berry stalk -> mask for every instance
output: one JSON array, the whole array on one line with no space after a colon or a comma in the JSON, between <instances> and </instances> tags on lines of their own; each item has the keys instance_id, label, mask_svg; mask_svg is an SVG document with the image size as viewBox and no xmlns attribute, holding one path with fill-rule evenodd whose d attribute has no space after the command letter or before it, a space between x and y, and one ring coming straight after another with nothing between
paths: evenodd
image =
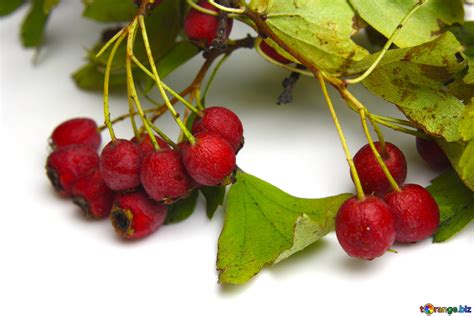
<instances>
[{"instance_id":1,"label":"berry stalk","mask_svg":"<svg viewBox=\"0 0 474 316\"><path fill-rule=\"evenodd\" d=\"M359 111L363 128L365 134L373 153L377 160L384 174L390 183L390 184L394 190L395 191L400 191L400 188L397 182L393 177L387 167L380 154L376 148L371 137L367 122L366 117L365 111L362 109Z\"/></svg>"},{"instance_id":2,"label":"berry stalk","mask_svg":"<svg viewBox=\"0 0 474 316\"><path fill-rule=\"evenodd\" d=\"M110 121L112 125L122 121L128 118L130 118L131 114L130 113L126 113L116 117ZM164 108L160 108L154 109L156 108L150 109L148 109L144 110L144 113L155 113L155 115L161 115L165 113L167 109L166 106L164 110L162 109ZM100 132L104 131L103 130L107 129L107 124L106 126L105 124L100 126L96 129ZM135 116L139 113L134 112L136 113L133 113L133 116Z\"/></svg>"},{"instance_id":3,"label":"berry stalk","mask_svg":"<svg viewBox=\"0 0 474 316\"><path fill-rule=\"evenodd\" d=\"M208 0L209 3L218 9L225 12L230 13L239 14L243 14L246 10L246 6L243 4L246 2L241 2L241 7L237 9L235 8L230 8L219 4L214 1L216 0Z\"/></svg>"},{"instance_id":4,"label":"berry stalk","mask_svg":"<svg viewBox=\"0 0 474 316\"><path fill-rule=\"evenodd\" d=\"M341 127L339 120L335 111L334 106L328 92L327 88L326 83L321 73L317 73L316 77L319 81L325 98L338 133L343 149L345 153L346 159L349 165L352 176L356 187L357 193L357 198L362 201L365 197L365 196L358 174L353 161L352 156L348 147L346 139Z\"/></svg>"},{"instance_id":5,"label":"berry stalk","mask_svg":"<svg viewBox=\"0 0 474 316\"><path fill-rule=\"evenodd\" d=\"M202 98L197 99L202 101L199 101L203 104L206 104L206 98L212 84L217 74L221 67L224 63L230 56L230 54L229 53L224 55L214 68L207 82Z\"/></svg>"},{"instance_id":6,"label":"berry stalk","mask_svg":"<svg viewBox=\"0 0 474 316\"><path fill-rule=\"evenodd\" d=\"M116 139L115 132L114 132L110 117L109 102L109 85L111 69L116 52L118 48L126 36L126 32L121 32L121 33L114 45L109 56L106 66L104 78L104 114L105 124L108 128L111 139L114 140Z\"/></svg>"},{"instance_id":7,"label":"berry stalk","mask_svg":"<svg viewBox=\"0 0 474 316\"><path fill-rule=\"evenodd\" d=\"M172 95L185 105L185 106L198 115L200 115L200 114L199 110L195 108L192 104L188 102L179 94L163 82L161 82L165 90L172 94ZM147 75L152 79L155 79L154 75L135 57L137 56L132 56L132 61Z\"/></svg>"},{"instance_id":8,"label":"berry stalk","mask_svg":"<svg viewBox=\"0 0 474 316\"><path fill-rule=\"evenodd\" d=\"M178 114L171 103L166 93L160 78L156 67L151 49L149 42L145 24L143 15L139 15L138 19L145 47L145 48L154 77L155 81L160 92L167 106L175 121L191 144L195 144L195 138L186 127L182 120L180 119Z\"/></svg>"},{"instance_id":9,"label":"berry stalk","mask_svg":"<svg viewBox=\"0 0 474 316\"><path fill-rule=\"evenodd\" d=\"M154 135L149 123L141 106L137 93L134 80L132 68L132 64L133 48L137 31L138 24L136 18L129 27L129 32L127 44L126 64L127 80L127 85L130 92L130 98L132 102L136 105L138 112L142 120L144 126L149 136L155 150L159 150L160 147Z\"/></svg>"}]
</instances>

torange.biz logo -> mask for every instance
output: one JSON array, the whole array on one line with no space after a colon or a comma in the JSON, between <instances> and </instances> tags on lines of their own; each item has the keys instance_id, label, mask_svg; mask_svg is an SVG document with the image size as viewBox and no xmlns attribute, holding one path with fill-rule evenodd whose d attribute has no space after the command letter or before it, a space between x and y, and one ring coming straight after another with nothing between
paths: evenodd
<instances>
[{"instance_id":1,"label":"torange.biz logo","mask_svg":"<svg viewBox=\"0 0 474 316\"><path fill-rule=\"evenodd\" d=\"M462 305L449 307L437 307L432 304L427 304L423 306L420 306L420 312L423 313L428 314L443 313L451 315L451 314L456 313L471 313L471 307L466 305Z\"/></svg>"}]
</instances>

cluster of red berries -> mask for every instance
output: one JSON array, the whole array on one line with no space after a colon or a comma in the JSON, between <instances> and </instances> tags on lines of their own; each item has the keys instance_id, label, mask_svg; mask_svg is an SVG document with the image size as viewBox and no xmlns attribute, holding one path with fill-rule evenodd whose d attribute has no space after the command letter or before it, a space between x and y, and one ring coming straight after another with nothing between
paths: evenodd
<instances>
[{"instance_id":1,"label":"cluster of red berries","mask_svg":"<svg viewBox=\"0 0 474 316\"><path fill-rule=\"evenodd\" d=\"M358 173L363 190L368 196L362 199L355 197L348 199L340 208L336 218L336 232L339 242L345 251L351 256L370 260L383 255L392 246L395 241L403 243L413 243L430 237L436 230L439 224L440 216L438 205L429 192L424 188L416 184L403 184L407 174L407 165L406 160L401 150L393 144L387 142L383 152L380 143L373 143L380 154L392 176L399 186L399 190L393 190L389 181L385 176L370 146L366 145L358 151L353 160ZM431 156L431 160L436 158Z\"/></svg>"},{"instance_id":2,"label":"cluster of red berries","mask_svg":"<svg viewBox=\"0 0 474 316\"><path fill-rule=\"evenodd\" d=\"M167 214L167 206L189 195L191 191L202 186L213 186L230 184L236 167L236 154L243 145L243 126L237 115L228 109L221 107L211 107L204 110L201 116L194 121L192 131L195 142L184 142L173 148L161 138L155 136L160 149L156 151L149 135L144 135L139 139L115 139L106 145L99 156L97 152L101 142L100 133L95 122L86 118L72 119L61 124L54 131L51 137L52 152L48 157L46 166L47 174L57 192L66 197L72 197L74 202L80 206L88 217L101 218L109 216L116 231L122 237L135 239L148 235L157 230L165 221Z\"/></svg>"}]
</instances>

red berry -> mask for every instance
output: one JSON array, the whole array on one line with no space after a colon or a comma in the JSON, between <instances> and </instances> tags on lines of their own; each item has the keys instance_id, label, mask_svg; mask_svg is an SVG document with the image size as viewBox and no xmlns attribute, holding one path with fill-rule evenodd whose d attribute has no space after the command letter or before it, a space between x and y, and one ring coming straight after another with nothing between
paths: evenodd
<instances>
[{"instance_id":1,"label":"red berry","mask_svg":"<svg viewBox=\"0 0 474 316\"><path fill-rule=\"evenodd\" d=\"M375 196L368 196L363 200L358 200L355 196L344 202L340 208L336 217L336 233L339 243L349 256L370 260L383 255L394 243L396 233L395 226L395 220L387 204L381 199Z\"/></svg>"},{"instance_id":2,"label":"red berry","mask_svg":"<svg viewBox=\"0 0 474 316\"><path fill-rule=\"evenodd\" d=\"M97 124L92 119L84 118L76 118L64 122L55 128L51 136L51 146L54 148L59 148L70 145L77 144L89 145L90 146L97 150L100 146L101 140L100 132L98 131Z\"/></svg>"},{"instance_id":3,"label":"red berry","mask_svg":"<svg viewBox=\"0 0 474 316\"><path fill-rule=\"evenodd\" d=\"M78 179L74 184L72 190L73 201L82 209L86 217L99 218L107 217L111 212L114 197L114 193L106 184L102 177L98 168L94 169L86 175Z\"/></svg>"},{"instance_id":4,"label":"red berry","mask_svg":"<svg viewBox=\"0 0 474 316\"><path fill-rule=\"evenodd\" d=\"M204 132L195 135L196 141L194 145L187 143L181 145L183 163L191 177L200 184L210 186L218 185L226 182L226 178L231 176L236 167L236 157L233 149L227 141L218 135L208 132Z\"/></svg>"},{"instance_id":5,"label":"red berry","mask_svg":"<svg viewBox=\"0 0 474 316\"><path fill-rule=\"evenodd\" d=\"M46 167L47 175L57 192L65 196L69 196L73 185L79 178L85 175L92 169L97 167L99 163L99 158L94 148L86 145L69 145L71 146L62 147L51 153L48 158Z\"/></svg>"},{"instance_id":6,"label":"red berry","mask_svg":"<svg viewBox=\"0 0 474 316\"><path fill-rule=\"evenodd\" d=\"M382 196L392 189L390 184L378 162L368 143L360 149L354 157L354 163L359 175L360 180L364 191L368 194L374 194ZM395 180L398 184L402 184L405 180L407 175L407 164L404 156L400 149L391 143L386 142L386 152L382 154L379 142L375 142L374 145L382 157L388 169Z\"/></svg>"},{"instance_id":7,"label":"red berry","mask_svg":"<svg viewBox=\"0 0 474 316\"><path fill-rule=\"evenodd\" d=\"M195 120L192 127L193 134L195 134L206 131L214 133L220 136L229 142L236 152L243 146L243 126L238 116L230 110L223 107L209 107L203 111L203 116Z\"/></svg>"},{"instance_id":8,"label":"red berry","mask_svg":"<svg viewBox=\"0 0 474 316\"><path fill-rule=\"evenodd\" d=\"M445 153L442 150L434 140L427 140L416 136L416 144L417 150L420 155L428 164L432 168L436 170L442 170L447 168L451 165L449 160Z\"/></svg>"},{"instance_id":9,"label":"red berry","mask_svg":"<svg viewBox=\"0 0 474 316\"><path fill-rule=\"evenodd\" d=\"M189 39L196 42L201 43L208 47L210 47L213 41L217 37L217 33L219 26L219 21L218 17L203 13L193 8L191 8L185 18L184 25L184 29L185 33ZM196 3L203 8L215 12L220 11L208 2L203 0ZM232 29L233 21L232 19L228 19L227 22L226 33L228 37Z\"/></svg>"},{"instance_id":10,"label":"red berry","mask_svg":"<svg viewBox=\"0 0 474 316\"><path fill-rule=\"evenodd\" d=\"M277 61L282 64L288 64L292 62L280 54L273 48L264 41L261 41L260 44L260 48L263 52L266 55L272 59Z\"/></svg>"},{"instance_id":11,"label":"red berry","mask_svg":"<svg viewBox=\"0 0 474 316\"><path fill-rule=\"evenodd\" d=\"M139 145L144 155L144 156L151 152L155 151L153 144L149 135L145 134L146 135L142 135L141 139L139 141L136 136L132 138L131 141ZM160 149L170 149L170 147L168 143L158 136L156 134L155 137L160 147Z\"/></svg>"},{"instance_id":12,"label":"red berry","mask_svg":"<svg viewBox=\"0 0 474 316\"><path fill-rule=\"evenodd\" d=\"M137 239L149 235L161 227L165 220L167 215L167 207L159 204L152 200L142 191L123 194L118 194L114 202L114 206L111 213L111 220L117 234L122 237L129 239Z\"/></svg>"},{"instance_id":13,"label":"red berry","mask_svg":"<svg viewBox=\"0 0 474 316\"><path fill-rule=\"evenodd\" d=\"M414 184L408 184L401 187L401 191L394 191L387 194L384 199L389 206L395 218L397 231L396 240L399 242L403 242L407 243L420 241L429 237L437 230L440 220L440 215L438 206L436 202L429 192L421 186Z\"/></svg>"},{"instance_id":14,"label":"red berry","mask_svg":"<svg viewBox=\"0 0 474 316\"><path fill-rule=\"evenodd\" d=\"M149 154L144 158L141 169L141 181L146 192L155 200L161 202L170 203L189 194L193 186L193 182L186 170L181 159L181 155L177 150L169 150L156 151Z\"/></svg>"},{"instance_id":15,"label":"red berry","mask_svg":"<svg viewBox=\"0 0 474 316\"><path fill-rule=\"evenodd\" d=\"M122 139L118 139L110 142L103 150L100 157L100 171L103 178L106 183L112 190L119 191L134 189L140 185L140 175L139 173L143 157L143 153L138 145L130 141Z\"/></svg>"}]
</instances>

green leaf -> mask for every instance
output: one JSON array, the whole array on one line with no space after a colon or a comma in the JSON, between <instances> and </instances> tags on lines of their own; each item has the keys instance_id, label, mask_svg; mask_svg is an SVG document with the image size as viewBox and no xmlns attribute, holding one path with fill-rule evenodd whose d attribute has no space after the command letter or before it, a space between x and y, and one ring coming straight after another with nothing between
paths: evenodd
<instances>
[{"instance_id":1,"label":"green leaf","mask_svg":"<svg viewBox=\"0 0 474 316\"><path fill-rule=\"evenodd\" d=\"M228 195L224 227L219 239L218 248L217 268L219 272L219 282L224 283L241 284L246 282L259 272L265 265L272 264L283 259L315 242L328 233L334 226L335 214L342 203L352 195L342 194L337 196L319 199L303 199L292 196L284 192L268 183L249 174L238 172L236 176L237 181L230 189Z\"/></svg>"},{"instance_id":2,"label":"green leaf","mask_svg":"<svg viewBox=\"0 0 474 316\"><path fill-rule=\"evenodd\" d=\"M78 87L85 90L89 90L102 91L104 87L104 76L105 68L96 64L90 63L85 65L73 73L72 77ZM119 71L111 74L110 81L110 91L116 91L126 88L126 76L123 71Z\"/></svg>"},{"instance_id":3,"label":"green leaf","mask_svg":"<svg viewBox=\"0 0 474 316\"><path fill-rule=\"evenodd\" d=\"M418 127L424 130L427 134L438 137L442 137L450 142L460 140L459 121L464 111L464 104L457 98L446 91L445 83L451 80L455 74L461 70L464 66L463 62L459 62L456 56L462 51L462 46L451 33L446 33L431 42L412 48L394 50L389 52L386 58L363 83L371 92L397 105L400 110Z\"/></svg>"},{"instance_id":4,"label":"green leaf","mask_svg":"<svg viewBox=\"0 0 474 316\"><path fill-rule=\"evenodd\" d=\"M0 16L5 16L10 14L17 10L24 2L24 0L0 0Z\"/></svg>"},{"instance_id":5,"label":"green leaf","mask_svg":"<svg viewBox=\"0 0 474 316\"><path fill-rule=\"evenodd\" d=\"M167 52L163 56L157 63L157 68L160 74L160 77L165 77L167 76L176 69L195 56L200 52L199 48L195 45L188 41L182 41L177 43Z\"/></svg>"},{"instance_id":6,"label":"green leaf","mask_svg":"<svg viewBox=\"0 0 474 316\"><path fill-rule=\"evenodd\" d=\"M432 181L432 185L427 188L436 200L440 209L440 225L433 239L433 242L441 242L450 238L467 226L474 217L474 192L470 191L460 180L456 173L452 169L439 177Z\"/></svg>"},{"instance_id":7,"label":"green leaf","mask_svg":"<svg viewBox=\"0 0 474 316\"><path fill-rule=\"evenodd\" d=\"M43 42L44 30L48 19L48 15L44 11L44 0L33 0L31 6L30 10L26 16L22 24L21 29L21 38L23 46L28 47L36 47L40 46Z\"/></svg>"},{"instance_id":8,"label":"green leaf","mask_svg":"<svg viewBox=\"0 0 474 316\"><path fill-rule=\"evenodd\" d=\"M468 143L460 142L454 142L450 143L445 141L441 139L437 139L438 144L446 154L461 179L467 187L474 191L474 140L469 141Z\"/></svg>"},{"instance_id":9,"label":"green leaf","mask_svg":"<svg viewBox=\"0 0 474 316\"><path fill-rule=\"evenodd\" d=\"M226 188L223 186L215 186L211 187L205 186L200 189L206 200L206 210L208 218L211 220L219 206L221 206L224 204L224 200L226 191Z\"/></svg>"},{"instance_id":10,"label":"green leaf","mask_svg":"<svg viewBox=\"0 0 474 316\"><path fill-rule=\"evenodd\" d=\"M198 190L194 190L189 196L183 199L179 200L175 203L169 206L168 213L165 223L169 224L181 222L185 220L191 216L195 209L199 192Z\"/></svg>"},{"instance_id":11,"label":"green leaf","mask_svg":"<svg viewBox=\"0 0 474 316\"><path fill-rule=\"evenodd\" d=\"M168 77L167 76L181 66L199 53L199 48L195 45L188 41L181 41L176 43L173 47L160 58L156 65L161 79ZM146 80L145 87L147 87L144 91L148 91L155 86L155 82L151 78L147 77Z\"/></svg>"},{"instance_id":12,"label":"green leaf","mask_svg":"<svg viewBox=\"0 0 474 316\"><path fill-rule=\"evenodd\" d=\"M463 209L457 212L447 221L441 224L433 239L434 243L445 241L452 237L459 232L464 228L473 220L474 216L474 201L467 206Z\"/></svg>"},{"instance_id":13,"label":"green leaf","mask_svg":"<svg viewBox=\"0 0 474 316\"><path fill-rule=\"evenodd\" d=\"M49 14L52 9L57 6L60 2L60 0L44 0L44 10L45 14Z\"/></svg>"},{"instance_id":14,"label":"green leaf","mask_svg":"<svg viewBox=\"0 0 474 316\"><path fill-rule=\"evenodd\" d=\"M123 0L119 1L115 0L83 0L84 6L83 16L92 19L103 22L115 22L128 21L132 19L137 12L137 8L133 1Z\"/></svg>"},{"instance_id":15,"label":"green leaf","mask_svg":"<svg viewBox=\"0 0 474 316\"><path fill-rule=\"evenodd\" d=\"M298 0L292 1L282 0L269 1L266 13L266 24L288 45L310 60L316 67L330 73L343 73L355 61L361 60L367 55L367 51L353 42L351 36L358 30L355 21L355 13L346 0ZM260 6L264 2L260 1L254 5Z\"/></svg>"},{"instance_id":16,"label":"green leaf","mask_svg":"<svg viewBox=\"0 0 474 316\"><path fill-rule=\"evenodd\" d=\"M413 14L407 22L396 38L394 42L398 47L407 47L419 45L429 41L440 34L447 25L464 22L464 9L462 0L431 0L426 3ZM348 0L360 16L370 25L379 32L388 38L395 30L403 18L412 8L418 0Z\"/></svg>"},{"instance_id":17,"label":"green leaf","mask_svg":"<svg viewBox=\"0 0 474 316\"><path fill-rule=\"evenodd\" d=\"M461 77L465 71L464 71L459 74L458 74L456 79L452 82L448 84L448 91L454 96L460 100L464 103L468 103L474 96L474 84L467 84L465 80L467 76Z\"/></svg>"}]
</instances>

